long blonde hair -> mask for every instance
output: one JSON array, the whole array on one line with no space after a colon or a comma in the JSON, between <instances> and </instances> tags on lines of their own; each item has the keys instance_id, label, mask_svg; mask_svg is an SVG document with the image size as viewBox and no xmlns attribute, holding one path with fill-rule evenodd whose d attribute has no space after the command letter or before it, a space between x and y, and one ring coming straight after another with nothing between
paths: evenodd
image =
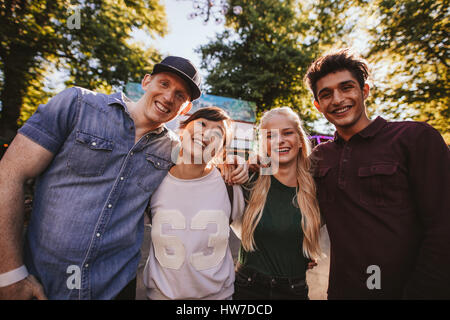
<instances>
[{"instance_id":1,"label":"long blonde hair","mask_svg":"<svg viewBox=\"0 0 450 320\"><path fill-rule=\"evenodd\" d=\"M319 258L321 254L319 239L320 229L321 225L319 208L316 196L316 189L314 180L310 172L311 164L309 157L311 150L311 144L302 126L299 116L290 107L281 107L272 109L264 113L260 121L259 128L263 127L274 115L284 115L293 123L301 143L301 148L297 157L296 175L298 190L296 197L300 212L302 217L301 222L301 227L303 231L303 241L302 250L305 257L312 258ZM260 175L252 187L248 204L243 217L242 226L242 242L243 248L247 251L254 251L255 247L254 232L262 216L268 193L271 183L271 179L269 175Z\"/></svg>"}]
</instances>

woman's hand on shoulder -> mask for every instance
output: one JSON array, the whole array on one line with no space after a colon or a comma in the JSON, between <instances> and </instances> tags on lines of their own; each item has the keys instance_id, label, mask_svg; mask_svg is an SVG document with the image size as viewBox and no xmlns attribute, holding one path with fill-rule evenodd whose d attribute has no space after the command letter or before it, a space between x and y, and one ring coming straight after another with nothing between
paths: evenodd
<instances>
[{"instance_id":1,"label":"woman's hand on shoulder","mask_svg":"<svg viewBox=\"0 0 450 320\"><path fill-rule=\"evenodd\" d=\"M245 159L237 155L229 155L223 165L222 175L226 183L231 185L234 184L240 185L246 182L249 178L248 170L249 168L248 164Z\"/></svg>"}]
</instances>

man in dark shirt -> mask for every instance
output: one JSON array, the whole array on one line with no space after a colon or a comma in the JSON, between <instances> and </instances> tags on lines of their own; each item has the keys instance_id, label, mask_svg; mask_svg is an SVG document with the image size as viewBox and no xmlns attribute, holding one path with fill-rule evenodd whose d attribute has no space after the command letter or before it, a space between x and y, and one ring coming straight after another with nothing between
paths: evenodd
<instances>
[{"instance_id":1,"label":"man in dark shirt","mask_svg":"<svg viewBox=\"0 0 450 320\"><path fill-rule=\"evenodd\" d=\"M336 127L335 139L316 147L312 155L316 163L314 171L317 185L320 208L329 233L331 245L331 258L328 299L411 299L450 298L450 211L448 198L450 194L449 150L440 134L428 124L409 121L389 122L380 117L370 121L367 115L364 102L370 92L366 81L369 75L367 62L345 49L322 57L312 64L304 78L314 95L316 108Z\"/></svg>"}]
</instances>

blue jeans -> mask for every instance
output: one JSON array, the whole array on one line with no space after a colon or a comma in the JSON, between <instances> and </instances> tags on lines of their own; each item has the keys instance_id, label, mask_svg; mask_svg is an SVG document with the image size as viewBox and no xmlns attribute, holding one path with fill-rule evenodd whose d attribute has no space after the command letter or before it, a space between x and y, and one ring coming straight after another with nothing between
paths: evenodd
<instances>
[{"instance_id":1,"label":"blue jeans","mask_svg":"<svg viewBox=\"0 0 450 320\"><path fill-rule=\"evenodd\" d=\"M235 287L235 292L233 296L233 300L309 300L308 295L308 288L305 278L298 278L276 277L263 274L251 268L238 264L236 268Z\"/></svg>"}]
</instances>

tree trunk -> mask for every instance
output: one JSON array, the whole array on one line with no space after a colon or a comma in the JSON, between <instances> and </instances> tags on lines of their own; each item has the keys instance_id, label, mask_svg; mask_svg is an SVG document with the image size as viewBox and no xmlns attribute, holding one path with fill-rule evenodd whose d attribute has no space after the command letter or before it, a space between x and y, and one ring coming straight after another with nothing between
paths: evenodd
<instances>
[{"instance_id":1,"label":"tree trunk","mask_svg":"<svg viewBox=\"0 0 450 320\"><path fill-rule=\"evenodd\" d=\"M23 102L23 98L26 93L29 80L28 70L33 58L33 53L30 54L29 50L21 50L21 48L14 48L17 50L11 50L11 54L4 58L3 70L4 80L3 87L0 96L2 107L0 122L0 138L5 141L11 141L16 134L18 128L17 121L20 115L20 111Z\"/></svg>"}]
</instances>

